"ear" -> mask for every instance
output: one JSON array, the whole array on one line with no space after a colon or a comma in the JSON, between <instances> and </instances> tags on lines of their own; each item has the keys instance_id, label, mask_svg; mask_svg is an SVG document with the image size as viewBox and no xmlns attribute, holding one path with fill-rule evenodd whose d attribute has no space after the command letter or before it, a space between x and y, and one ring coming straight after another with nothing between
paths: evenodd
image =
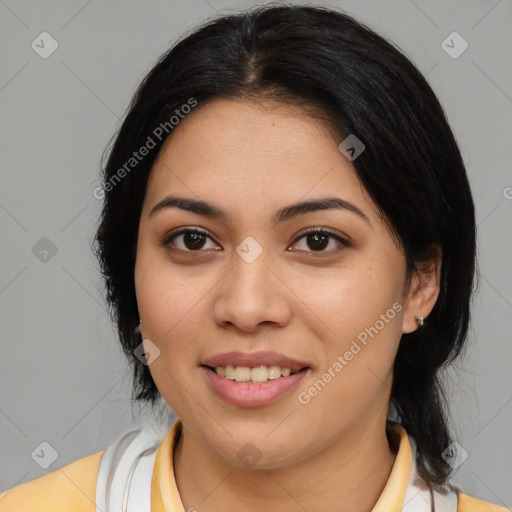
<instances>
[{"instance_id":1,"label":"ear","mask_svg":"<svg viewBox=\"0 0 512 512\"><path fill-rule=\"evenodd\" d=\"M404 302L404 311L402 319L402 333L408 333L413 332L418 328L417 317L421 317L426 318L433 308L439 295L440 289L440 282L442 259L441 248L438 246L433 246L429 252L429 257L424 261L417 264L417 268L412 274Z\"/></svg>"}]
</instances>

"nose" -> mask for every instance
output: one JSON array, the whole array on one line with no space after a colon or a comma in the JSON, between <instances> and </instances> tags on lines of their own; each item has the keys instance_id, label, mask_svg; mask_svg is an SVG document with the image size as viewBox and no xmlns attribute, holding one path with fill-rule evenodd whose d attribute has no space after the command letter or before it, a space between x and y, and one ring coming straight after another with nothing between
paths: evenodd
<instances>
[{"instance_id":1,"label":"nose","mask_svg":"<svg viewBox=\"0 0 512 512\"><path fill-rule=\"evenodd\" d=\"M226 327L235 327L241 331L248 332L254 332L262 325L272 324L282 327L289 323L291 316L291 290L280 278L277 270L271 269L272 265L264 250L255 261L249 262L245 260L238 253L234 253L232 268L216 288L216 292L214 308L214 317L217 324Z\"/></svg>"}]
</instances>

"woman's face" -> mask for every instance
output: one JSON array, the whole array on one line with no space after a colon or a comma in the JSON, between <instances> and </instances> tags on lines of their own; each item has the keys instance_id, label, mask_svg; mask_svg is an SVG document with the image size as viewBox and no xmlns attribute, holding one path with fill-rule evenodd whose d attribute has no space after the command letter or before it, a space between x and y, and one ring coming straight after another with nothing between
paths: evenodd
<instances>
[{"instance_id":1,"label":"woman's face","mask_svg":"<svg viewBox=\"0 0 512 512\"><path fill-rule=\"evenodd\" d=\"M150 371L163 398L181 418L185 432L223 461L239 465L250 460L258 467L277 467L303 460L352 435L359 437L372 428L383 428L387 414L394 359L402 332L414 331L416 314L404 293L406 271L404 254L392 239L375 206L356 177L351 164L338 148L340 143L319 122L279 105L269 110L247 102L218 100L199 107L181 121L164 145L150 175L140 221L135 273L136 292L145 348L149 353ZM237 367L223 372L239 379L268 380L265 384L229 380L206 367L216 365ZM338 200L311 208L292 205L328 199ZM182 207L161 204L168 196L183 198ZM190 212L185 203L206 202L211 210L203 207ZM281 366L301 371L294 377L278 371ZM202 231L199 235L181 231L192 228ZM264 364L266 369L247 370Z\"/></svg>"}]
</instances>

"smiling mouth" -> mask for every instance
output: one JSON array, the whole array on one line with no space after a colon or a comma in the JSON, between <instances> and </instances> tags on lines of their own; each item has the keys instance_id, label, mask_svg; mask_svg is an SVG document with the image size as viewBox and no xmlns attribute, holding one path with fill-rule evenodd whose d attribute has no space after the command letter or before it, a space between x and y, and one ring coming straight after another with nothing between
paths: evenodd
<instances>
[{"instance_id":1,"label":"smiling mouth","mask_svg":"<svg viewBox=\"0 0 512 512\"><path fill-rule=\"evenodd\" d=\"M309 367L305 367L299 370L291 370L290 368L276 365L261 365L253 367L245 366L234 366L230 365L226 366L217 366L215 367L203 365L203 367L207 368L221 377L232 381L250 383L263 383L269 381L288 377L309 369Z\"/></svg>"}]
</instances>

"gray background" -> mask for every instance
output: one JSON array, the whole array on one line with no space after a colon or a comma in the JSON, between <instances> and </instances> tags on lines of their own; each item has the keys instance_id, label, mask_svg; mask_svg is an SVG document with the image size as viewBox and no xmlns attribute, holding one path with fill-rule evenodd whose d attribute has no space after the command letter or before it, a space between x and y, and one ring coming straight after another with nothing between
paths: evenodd
<instances>
[{"instance_id":1,"label":"gray background","mask_svg":"<svg viewBox=\"0 0 512 512\"><path fill-rule=\"evenodd\" d=\"M93 197L102 151L117 128L134 90L156 59L179 35L215 14L248 7L253 3L224 0L162 1L26 1L0 0L1 57L0 99L1 113L1 161L0 220L2 233L0 279L1 346L0 371L0 491L28 481L102 448L137 422L147 409L130 407L131 378L101 298L101 281L90 246L101 203ZM481 283L475 302L471 346L464 361L448 374L456 438L469 455L453 478L466 492L502 505L512 506L512 382L510 369L512 365L512 276L510 271L512 194L511 152L512 84L512 4L511 0L449 1L392 0L380 1L341 0L324 5L342 8L399 45L424 73L441 100L463 152L476 203L478 224ZM49 32L60 46L51 56L44 60L30 46L43 30ZM455 60L446 53L440 43L455 30L470 44L467 50ZM58 452L58 459L46 470L39 467L30 455L44 440ZM34 246L46 236L58 250L44 262L36 256Z\"/></svg>"}]
</instances>

